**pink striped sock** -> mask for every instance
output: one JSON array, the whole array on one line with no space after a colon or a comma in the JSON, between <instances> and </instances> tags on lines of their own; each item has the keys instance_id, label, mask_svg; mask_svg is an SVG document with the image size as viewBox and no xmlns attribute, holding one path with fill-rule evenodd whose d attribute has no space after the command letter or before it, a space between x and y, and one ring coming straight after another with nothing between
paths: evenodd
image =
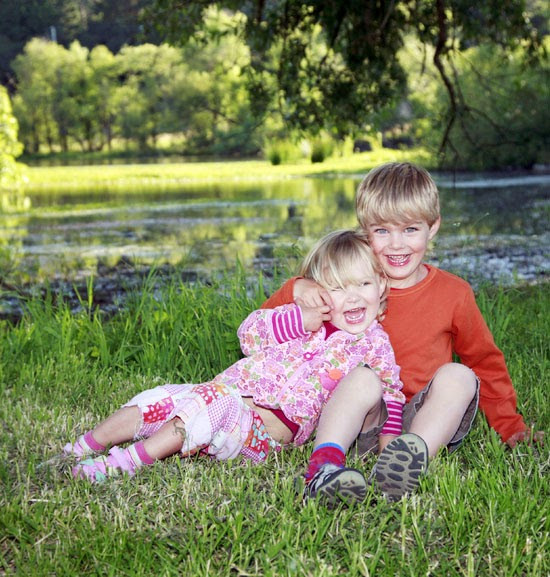
<instances>
[{"instance_id":1,"label":"pink striped sock","mask_svg":"<svg viewBox=\"0 0 550 577\"><path fill-rule=\"evenodd\" d=\"M94 438L91 431L89 431L78 438L74 445L70 443L66 444L63 450L66 455L73 455L80 457L95 453L99 453L104 451L106 447L97 442Z\"/></svg>"},{"instance_id":2,"label":"pink striped sock","mask_svg":"<svg viewBox=\"0 0 550 577\"><path fill-rule=\"evenodd\" d=\"M144 465L152 465L156 460L148 454L146 450L142 441L139 441L130 446L126 449L128 456L133 462L136 468L139 468Z\"/></svg>"}]
</instances>

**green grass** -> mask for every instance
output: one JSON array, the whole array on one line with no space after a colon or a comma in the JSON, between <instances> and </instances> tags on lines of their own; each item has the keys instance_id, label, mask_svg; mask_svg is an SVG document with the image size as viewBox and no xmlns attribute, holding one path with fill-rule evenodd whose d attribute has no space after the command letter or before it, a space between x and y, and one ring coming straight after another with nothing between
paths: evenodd
<instances>
[{"instance_id":1,"label":"green grass","mask_svg":"<svg viewBox=\"0 0 550 577\"><path fill-rule=\"evenodd\" d=\"M348 156L328 159L323 164L313 164L306 160L297 163L274 166L267 161L255 160L228 162L204 162L79 166L27 167L25 191L34 194L44 192L69 193L84 190L108 191L115 194L118 190L140 192L147 190L181 190L182 185L202 183L263 181L268 180L283 180L288 178L339 173L344 174L362 174L379 164L390 161L406 161L417 162L429 168L430 164L430 155L424 150L400 150L380 149L375 151Z\"/></svg>"},{"instance_id":2,"label":"green grass","mask_svg":"<svg viewBox=\"0 0 550 577\"><path fill-rule=\"evenodd\" d=\"M0 381L2 385L0 463L0 574L28 576L312 576L532 576L549 575L548 550L548 446L507 450L479 416L466 444L456 454L436 458L417 493L395 505L373 499L358 508L330 510L311 502L303 506L293 487L293 479L302 473L312 446L308 445L272 456L264 466L197 459L181 460L175 456L138 473L137 477L117 479L96 487L70 478L70 463L55 458L64 444L102 419L140 390L165 382L205 381L239 357L235 330L245 315L264 300L262 281L245 291L243 275L238 274L218 286L188 287L175 281L154 294L149 283L120 313L108 320L92 309L76 315L47 301L29 301L25 318L16 326L0 324ZM548 431L548 369L549 299L548 284L518 289L485 289L478 299L498 342L506 354L525 419ZM368 472L375 461L371 458L363 462L349 461Z\"/></svg>"}]
</instances>

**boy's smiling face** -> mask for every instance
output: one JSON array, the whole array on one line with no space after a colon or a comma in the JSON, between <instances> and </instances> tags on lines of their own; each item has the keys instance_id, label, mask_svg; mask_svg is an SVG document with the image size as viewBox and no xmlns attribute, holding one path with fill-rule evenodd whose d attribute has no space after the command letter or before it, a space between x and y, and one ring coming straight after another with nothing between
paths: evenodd
<instances>
[{"instance_id":1,"label":"boy's smiling face","mask_svg":"<svg viewBox=\"0 0 550 577\"><path fill-rule=\"evenodd\" d=\"M399 223L378 223L370 224L367 229L370 245L389 279L391 287L402 288L413 286L425 278L427 271L423 264L424 257L429 243L434 237L439 229L441 219L437 219L431 226L424 220L415 220Z\"/></svg>"}]
</instances>

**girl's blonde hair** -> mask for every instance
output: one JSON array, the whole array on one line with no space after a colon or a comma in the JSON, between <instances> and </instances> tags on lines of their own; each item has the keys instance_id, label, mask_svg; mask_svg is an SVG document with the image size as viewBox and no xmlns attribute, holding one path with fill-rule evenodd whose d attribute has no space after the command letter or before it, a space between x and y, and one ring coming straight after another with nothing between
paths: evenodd
<instances>
[{"instance_id":1,"label":"girl's blonde hair","mask_svg":"<svg viewBox=\"0 0 550 577\"><path fill-rule=\"evenodd\" d=\"M356 196L356 212L361 227L365 229L370 225L384 222L399 223L417 220L426 221L430 227L440 216L439 193L436 185L429 173L425 169L410 163L386 163L371 170L363 180L358 189Z\"/></svg>"},{"instance_id":2,"label":"girl's blonde hair","mask_svg":"<svg viewBox=\"0 0 550 577\"><path fill-rule=\"evenodd\" d=\"M303 261L300 272L300 276L313 280L324 288L343 288L358 278L357 260L362 260L374 275L385 279L385 274L380 264L374 255L369 245L366 233L358 230L345 229L331 232L317 242Z\"/></svg>"}]
</instances>

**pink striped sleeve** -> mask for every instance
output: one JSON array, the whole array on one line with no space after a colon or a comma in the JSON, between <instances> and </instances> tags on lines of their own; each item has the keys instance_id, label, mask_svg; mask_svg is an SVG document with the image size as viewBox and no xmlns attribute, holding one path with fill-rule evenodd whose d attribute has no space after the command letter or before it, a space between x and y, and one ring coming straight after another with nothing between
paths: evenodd
<instances>
[{"instance_id":1,"label":"pink striped sleeve","mask_svg":"<svg viewBox=\"0 0 550 577\"><path fill-rule=\"evenodd\" d=\"M288 341L307 335L307 331L303 328L303 320L301 310L297 305L287 310L280 312L275 312L272 316L272 328L275 339L280 343Z\"/></svg>"},{"instance_id":2,"label":"pink striped sleeve","mask_svg":"<svg viewBox=\"0 0 550 577\"><path fill-rule=\"evenodd\" d=\"M380 434L385 435L400 435L402 432L402 420L403 404L393 401L385 400L388 413L388 419L384 424Z\"/></svg>"}]
</instances>

